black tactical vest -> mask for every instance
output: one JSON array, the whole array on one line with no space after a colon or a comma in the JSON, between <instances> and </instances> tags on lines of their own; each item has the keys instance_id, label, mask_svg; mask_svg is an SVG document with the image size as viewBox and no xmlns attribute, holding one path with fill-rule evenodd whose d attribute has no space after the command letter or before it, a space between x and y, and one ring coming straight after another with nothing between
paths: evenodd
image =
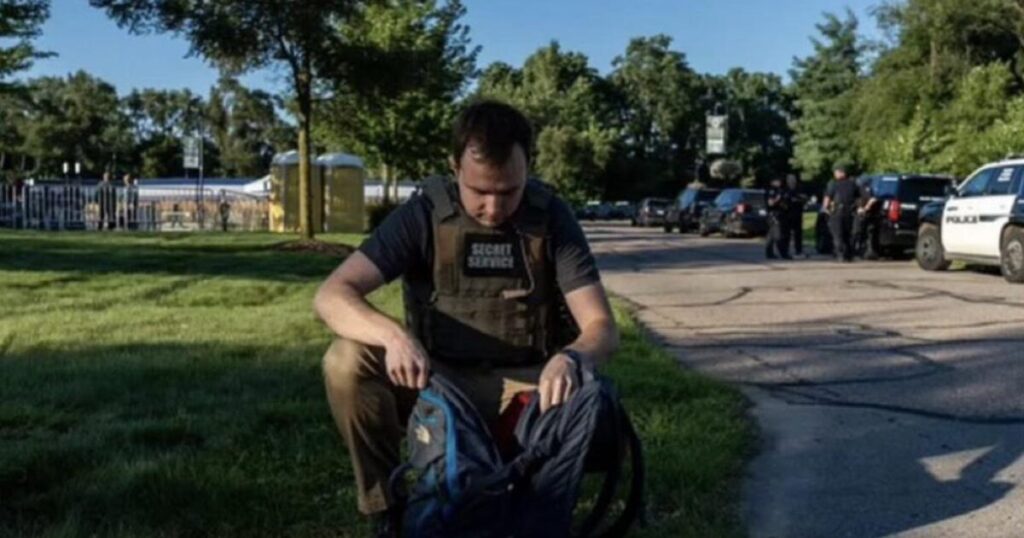
<instances>
[{"instance_id":1,"label":"black tactical vest","mask_svg":"<svg viewBox=\"0 0 1024 538\"><path fill-rule=\"evenodd\" d=\"M554 282L553 265L548 257L550 191L536 181L528 181L520 207L509 221L496 229L482 226L466 214L458 200L455 184L447 178L437 177L424 181L423 193L432 203L431 223L433 230L434 254L432 263L433 291L429 297L417 297L406 287L407 325L424 345L431 358L461 366L502 366L534 364L543 361L551 354L560 295Z\"/></svg>"}]
</instances>

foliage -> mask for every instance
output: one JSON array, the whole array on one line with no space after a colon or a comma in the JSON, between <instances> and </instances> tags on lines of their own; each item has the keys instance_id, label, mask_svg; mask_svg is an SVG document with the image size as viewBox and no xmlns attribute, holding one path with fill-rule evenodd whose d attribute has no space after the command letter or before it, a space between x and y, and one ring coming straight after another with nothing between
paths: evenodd
<instances>
[{"instance_id":1,"label":"foliage","mask_svg":"<svg viewBox=\"0 0 1024 538\"><path fill-rule=\"evenodd\" d=\"M49 17L49 0L3 0L0 4L0 40L12 40L11 46L0 46L0 93L10 92L14 87L4 80L14 73L30 68L35 59L47 57L49 53L40 52L33 47L31 40L39 36L41 24Z\"/></svg>"},{"instance_id":2,"label":"foliage","mask_svg":"<svg viewBox=\"0 0 1024 538\"><path fill-rule=\"evenodd\" d=\"M852 162L855 157L852 138L849 134L849 119L853 102L853 93L859 83L864 50L856 35L858 20L848 9L845 18L841 19L833 14L826 14L824 22L816 25L821 38L813 38L814 53L806 58L796 59L790 74L793 81L791 89L795 99L797 113L792 125L794 146L793 165L803 172L805 179L823 181L830 176L832 166L838 162Z\"/></svg>"},{"instance_id":3,"label":"foliage","mask_svg":"<svg viewBox=\"0 0 1024 538\"><path fill-rule=\"evenodd\" d=\"M357 8L358 0L307 0L300 2L289 0L220 0L216 2L182 2L178 0L90 0L91 5L102 9L121 26L134 33L165 32L183 36L190 42L192 52L233 73L269 66L280 66L286 70L296 106L295 110L298 127L299 167L299 228L304 239L313 238L310 190L312 110L318 79L345 79L346 50L336 29L346 21Z\"/></svg>"},{"instance_id":4,"label":"foliage","mask_svg":"<svg viewBox=\"0 0 1024 538\"><path fill-rule=\"evenodd\" d=\"M399 178L408 177L418 179L447 170L447 151L451 124L456 112L456 101L475 72L475 60L478 50L469 45L468 28L459 22L466 11L459 0L447 0L439 7L434 0L390 0L368 5L337 30L346 47L355 52L347 78L332 80L326 92L331 97L318 102L318 112L323 118L317 131L317 139L331 150L353 152L366 159L368 166L382 170L385 181L385 198L389 199L391 187Z\"/></svg>"}]
</instances>

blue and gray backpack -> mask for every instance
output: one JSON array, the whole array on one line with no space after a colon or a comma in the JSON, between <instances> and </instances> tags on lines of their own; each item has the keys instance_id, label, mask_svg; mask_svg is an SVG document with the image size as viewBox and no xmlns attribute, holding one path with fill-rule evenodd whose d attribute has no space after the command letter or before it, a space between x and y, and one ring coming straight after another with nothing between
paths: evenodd
<instances>
[{"instance_id":1,"label":"blue and gray backpack","mask_svg":"<svg viewBox=\"0 0 1024 538\"><path fill-rule=\"evenodd\" d=\"M587 373L579 390L564 404L541 415L536 392L520 415L515 428L517 452L504 460L483 418L458 388L438 374L432 375L427 388L421 391L408 423L409 461L393 473L390 486L395 499L403 499L402 536L423 538L476 538L602 536L622 536L642 513L643 467L641 444L609 380ZM600 472L605 476L593 505L584 517L572 517L586 472ZM603 522L615 496L628 453L632 473L625 505L613 522Z\"/></svg>"}]
</instances>

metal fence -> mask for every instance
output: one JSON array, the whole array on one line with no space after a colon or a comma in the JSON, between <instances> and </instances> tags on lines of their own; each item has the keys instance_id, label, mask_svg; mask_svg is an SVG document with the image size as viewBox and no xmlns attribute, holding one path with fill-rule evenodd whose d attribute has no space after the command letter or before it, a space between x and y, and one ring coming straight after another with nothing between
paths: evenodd
<instances>
[{"instance_id":1,"label":"metal fence","mask_svg":"<svg viewBox=\"0 0 1024 538\"><path fill-rule=\"evenodd\" d=\"M196 189L141 189L137 187L62 185L0 185L0 227L21 229L60 230L177 231L218 230L243 231L264 231L268 229L268 200L235 191L203 192L201 198Z\"/></svg>"}]
</instances>

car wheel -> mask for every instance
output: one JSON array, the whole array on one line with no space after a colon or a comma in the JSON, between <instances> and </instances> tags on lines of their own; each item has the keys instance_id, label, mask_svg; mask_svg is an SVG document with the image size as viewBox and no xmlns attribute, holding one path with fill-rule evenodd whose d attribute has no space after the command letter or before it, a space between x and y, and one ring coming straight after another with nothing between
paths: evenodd
<instances>
[{"instance_id":1,"label":"car wheel","mask_svg":"<svg viewBox=\"0 0 1024 538\"><path fill-rule=\"evenodd\" d=\"M670 224L667 223L663 225L663 228L664 232L669 233L671 233L673 230L673 226Z\"/></svg>"},{"instance_id":2,"label":"car wheel","mask_svg":"<svg viewBox=\"0 0 1024 538\"><path fill-rule=\"evenodd\" d=\"M1009 227L1004 231L1001 249L1001 262L1002 274L1007 281L1013 283L1024 283L1024 229L1017 227Z\"/></svg>"},{"instance_id":3,"label":"car wheel","mask_svg":"<svg viewBox=\"0 0 1024 538\"><path fill-rule=\"evenodd\" d=\"M701 223L700 224L698 228L698 232L701 237L707 237L710 235L710 231L706 225L707 224Z\"/></svg>"},{"instance_id":4,"label":"car wheel","mask_svg":"<svg viewBox=\"0 0 1024 538\"><path fill-rule=\"evenodd\" d=\"M920 229L917 240L915 252L918 266L927 271L944 271L950 266L950 262L945 259L944 249L941 242L941 236L938 228L931 224L923 224Z\"/></svg>"}]
</instances>

